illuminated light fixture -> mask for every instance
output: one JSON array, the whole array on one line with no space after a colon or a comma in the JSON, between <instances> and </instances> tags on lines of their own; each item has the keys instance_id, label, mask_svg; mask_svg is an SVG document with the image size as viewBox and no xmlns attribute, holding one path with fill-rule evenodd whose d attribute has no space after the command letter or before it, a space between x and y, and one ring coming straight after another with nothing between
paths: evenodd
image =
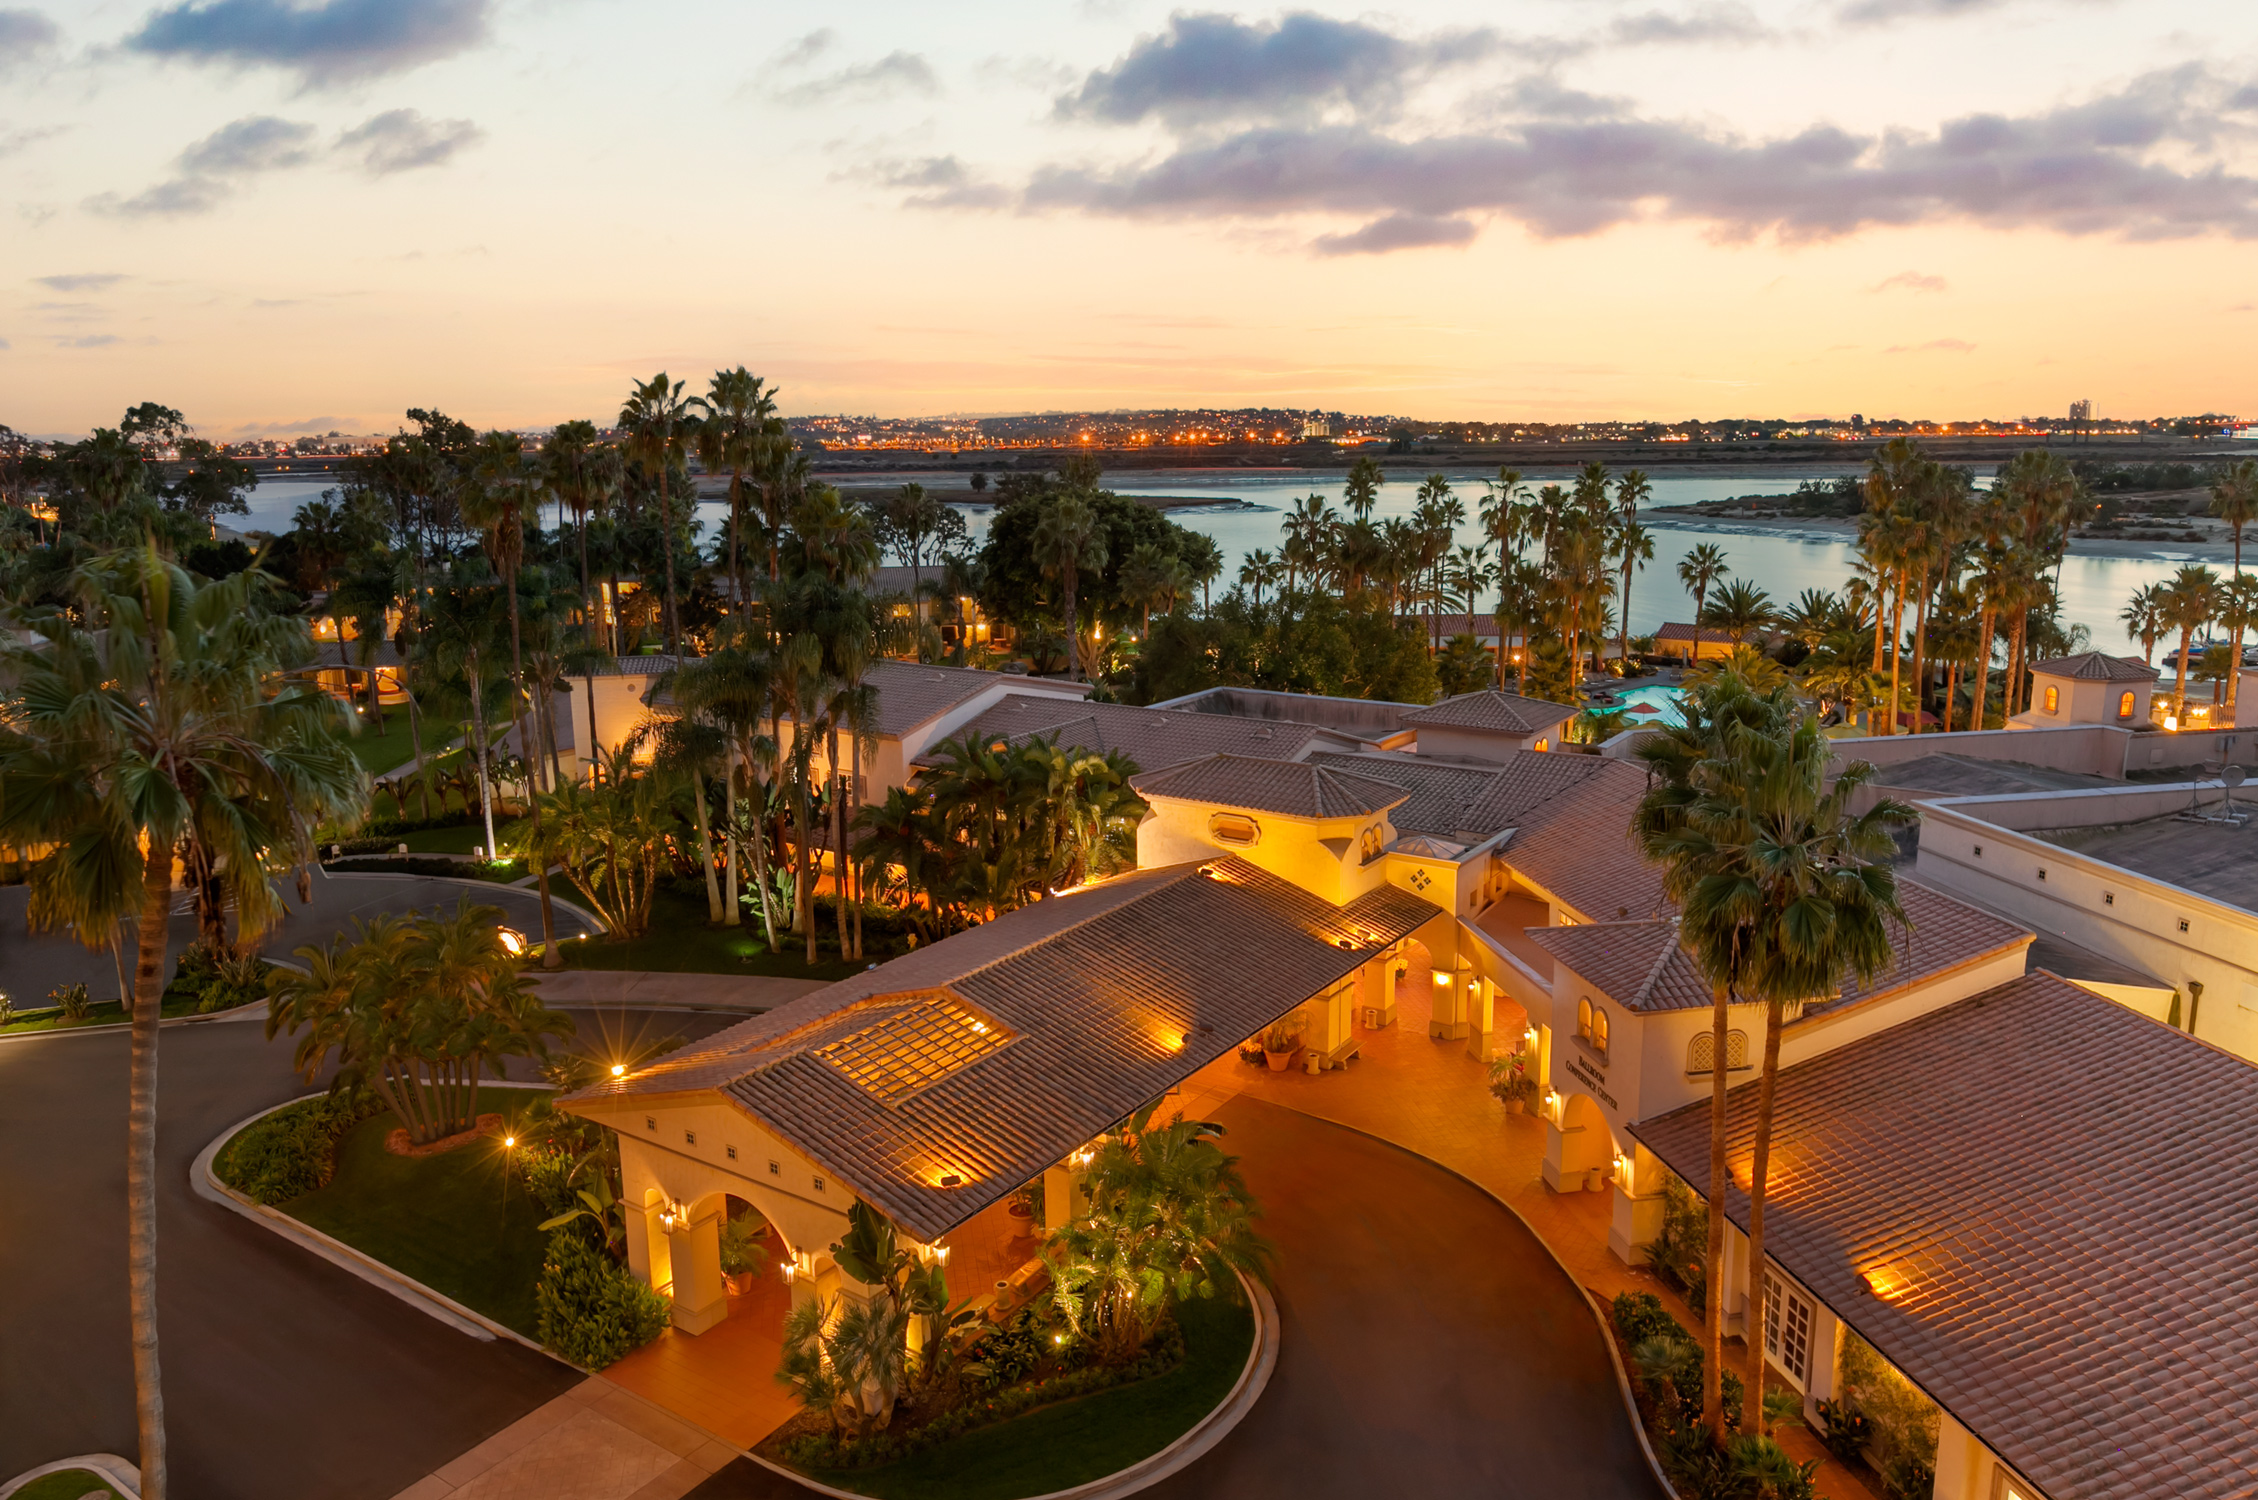
<instances>
[{"instance_id":1,"label":"illuminated light fixture","mask_svg":"<svg viewBox=\"0 0 2258 1500\"><path fill-rule=\"evenodd\" d=\"M938 1180L938 1185L943 1188L955 1188L961 1186L964 1180L961 1174L950 1173L941 1175Z\"/></svg>"},{"instance_id":2,"label":"illuminated light fixture","mask_svg":"<svg viewBox=\"0 0 2258 1500\"><path fill-rule=\"evenodd\" d=\"M1902 1297L1909 1289L1910 1283L1908 1279L1885 1266L1877 1266L1860 1273L1860 1279L1868 1292L1879 1300L1890 1301Z\"/></svg>"},{"instance_id":3,"label":"illuminated light fixture","mask_svg":"<svg viewBox=\"0 0 2258 1500\"><path fill-rule=\"evenodd\" d=\"M526 950L526 943L523 935L510 928L500 928L498 936L503 947L513 956L522 956Z\"/></svg>"},{"instance_id":4,"label":"illuminated light fixture","mask_svg":"<svg viewBox=\"0 0 2258 1500\"><path fill-rule=\"evenodd\" d=\"M626 1070L625 1064L615 1063L610 1067L610 1072L613 1077L623 1077Z\"/></svg>"},{"instance_id":5,"label":"illuminated light fixture","mask_svg":"<svg viewBox=\"0 0 2258 1500\"><path fill-rule=\"evenodd\" d=\"M2178 719L2175 715L2167 714L2163 720L2163 728L2167 731L2176 731L2180 725Z\"/></svg>"},{"instance_id":6,"label":"illuminated light fixture","mask_svg":"<svg viewBox=\"0 0 2258 1500\"><path fill-rule=\"evenodd\" d=\"M1438 987L1448 987L1452 982L1451 976L1441 971L1437 971L1432 974L1433 983Z\"/></svg>"}]
</instances>

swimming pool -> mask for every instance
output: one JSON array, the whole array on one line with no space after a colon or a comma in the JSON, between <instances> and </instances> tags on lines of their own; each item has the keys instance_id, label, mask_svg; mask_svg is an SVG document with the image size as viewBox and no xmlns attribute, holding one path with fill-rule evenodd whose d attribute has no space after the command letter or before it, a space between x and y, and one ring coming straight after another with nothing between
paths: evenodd
<instances>
[{"instance_id":1,"label":"swimming pool","mask_svg":"<svg viewBox=\"0 0 2258 1500\"><path fill-rule=\"evenodd\" d=\"M1681 688L1656 684L1649 684L1619 692L1613 706L1618 709L1628 709L1635 705L1647 705L1657 712L1631 715L1634 723L1677 725L1684 721L1677 705L1684 692Z\"/></svg>"}]
</instances>

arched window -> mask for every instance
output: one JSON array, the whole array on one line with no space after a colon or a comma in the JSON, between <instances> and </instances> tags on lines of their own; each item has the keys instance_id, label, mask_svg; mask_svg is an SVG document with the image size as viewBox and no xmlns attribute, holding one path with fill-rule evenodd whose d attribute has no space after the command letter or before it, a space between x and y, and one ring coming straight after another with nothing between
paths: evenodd
<instances>
[{"instance_id":1,"label":"arched window","mask_svg":"<svg viewBox=\"0 0 2258 1500\"><path fill-rule=\"evenodd\" d=\"M1608 1017L1604 1009L1596 1006L1593 1008L1592 1045L1604 1060L1608 1051L1609 1027Z\"/></svg>"},{"instance_id":2,"label":"arched window","mask_svg":"<svg viewBox=\"0 0 2258 1500\"><path fill-rule=\"evenodd\" d=\"M2049 685L2045 690L2044 699L2044 711L2049 714L2056 714L2059 709L2059 687Z\"/></svg>"},{"instance_id":3,"label":"arched window","mask_svg":"<svg viewBox=\"0 0 2258 1500\"><path fill-rule=\"evenodd\" d=\"M2121 719L2129 719L2133 717L2135 705L2135 693L2129 689L2121 693L2117 715Z\"/></svg>"},{"instance_id":4,"label":"arched window","mask_svg":"<svg viewBox=\"0 0 2258 1500\"><path fill-rule=\"evenodd\" d=\"M1708 1075L1714 1071L1714 1034L1705 1029L1694 1036L1689 1043L1686 1070L1690 1075ZM1733 1030L1727 1033L1727 1071L1738 1071L1748 1067L1748 1041L1745 1031Z\"/></svg>"},{"instance_id":5,"label":"arched window","mask_svg":"<svg viewBox=\"0 0 2258 1500\"><path fill-rule=\"evenodd\" d=\"M1549 738L1538 738L1533 745L1534 752L1548 752L1550 748Z\"/></svg>"},{"instance_id":6,"label":"arched window","mask_svg":"<svg viewBox=\"0 0 2258 1500\"><path fill-rule=\"evenodd\" d=\"M1592 1039L1594 1008L1589 997L1579 998L1577 1018L1577 1037L1588 1042Z\"/></svg>"}]
</instances>

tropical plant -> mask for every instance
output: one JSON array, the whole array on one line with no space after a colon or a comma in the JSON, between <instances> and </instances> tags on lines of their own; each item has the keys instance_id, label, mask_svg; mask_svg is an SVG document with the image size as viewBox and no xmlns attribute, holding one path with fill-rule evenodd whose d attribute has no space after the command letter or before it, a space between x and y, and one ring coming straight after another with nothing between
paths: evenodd
<instances>
[{"instance_id":1,"label":"tropical plant","mask_svg":"<svg viewBox=\"0 0 2258 1500\"><path fill-rule=\"evenodd\" d=\"M1677 565L1677 575L1682 585L1694 596L1696 625L1703 619L1709 590L1731 571L1721 547L1712 543L1701 543L1689 550Z\"/></svg>"},{"instance_id":2,"label":"tropical plant","mask_svg":"<svg viewBox=\"0 0 2258 1500\"><path fill-rule=\"evenodd\" d=\"M475 1126L479 1081L488 1074L501 1078L507 1058L545 1058L549 1040L573 1035L572 1018L544 1008L502 936L500 908L474 905L465 897L451 914L378 916L321 945L296 949L303 971L277 969L271 976L267 1035L299 1035L292 1063L310 1083L334 1060L333 1094L368 1088L390 1107L414 1144L426 1144Z\"/></svg>"},{"instance_id":3,"label":"tropical plant","mask_svg":"<svg viewBox=\"0 0 2258 1500\"><path fill-rule=\"evenodd\" d=\"M1699 619L1698 624L1731 633L1737 645L1745 645L1749 635L1765 629L1775 622L1777 614L1766 591L1745 580L1735 579L1718 588Z\"/></svg>"},{"instance_id":4,"label":"tropical plant","mask_svg":"<svg viewBox=\"0 0 2258 1500\"><path fill-rule=\"evenodd\" d=\"M2190 648L2194 633L2206 627L2219 614L2222 598L2219 578L2209 568L2194 564L2181 565L2172 578L2160 586L2161 619L2168 629L2178 630L2180 639L2172 711L2175 718L2184 724L2187 682L2191 671Z\"/></svg>"},{"instance_id":5,"label":"tropical plant","mask_svg":"<svg viewBox=\"0 0 2258 1500\"><path fill-rule=\"evenodd\" d=\"M127 1181L128 1299L143 1493L156 1499L168 1489L156 1320L155 1157L158 1028L175 859L180 857L224 895L236 918L236 941L248 943L281 917L272 871L311 860L316 823L359 816L368 782L344 744L344 716L333 699L280 677L314 655L303 621L277 612L274 579L253 569L212 581L195 580L146 541L140 547L92 558L70 577L73 609L31 622L29 638L0 647L0 669L12 686L12 711L0 733L0 842L49 851L31 863L28 917L36 930L70 930L90 947L105 949L124 920L138 922L128 1077Z\"/></svg>"},{"instance_id":6,"label":"tropical plant","mask_svg":"<svg viewBox=\"0 0 2258 1500\"><path fill-rule=\"evenodd\" d=\"M1078 592L1081 573L1105 567L1108 557L1107 543L1095 511L1086 495L1070 492L1050 502L1038 519L1033 544L1045 575L1058 578L1061 587L1068 645L1068 673L1076 681L1082 676Z\"/></svg>"},{"instance_id":7,"label":"tropical plant","mask_svg":"<svg viewBox=\"0 0 2258 1500\"><path fill-rule=\"evenodd\" d=\"M586 1369L599 1370L661 1335L667 1324L667 1305L662 1297L578 1233L566 1230L551 1234L536 1291L537 1307L536 1334L542 1344L567 1360Z\"/></svg>"},{"instance_id":8,"label":"tropical plant","mask_svg":"<svg viewBox=\"0 0 2258 1500\"><path fill-rule=\"evenodd\" d=\"M625 432L625 453L641 468L654 486L659 501L665 586L665 635L669 653L680 653L680 629L675 570L675 527L671 498L671 481L674 470L684 462L687 445L698 428L697 408L703 404L701 398L685 396L685 383L661 372L649 380L634 383L620 413L618 425Z\"/></svg>"},{"instance_id":9,"label":"tropical plant","mask_svg":"<svg viewBox=\"0 0 2258 1500\"><path fill-rule=\"evenodd\" d=\"M1047 1295L1072 1337L1088 1340L1100 1363L1133 1360L1165 1326L1174 1305L1192 1297L1240 1297L1240 1277L1267 1279L1272 1250L1254 1227L1259 1213L1233 1158L1216 1145L1222 1127L1176 1115L1165 1125L1154 1126L1149 1106L1099 1146L1084 1179L1090 1210L1061 1229L1043 1250L1053 1283Z\"/></svg>"},{"instance_id":10,"label":"tropical plant","mask_svg":"<svg viewBox=\"0 0 2258 1500\"><path fill-rule=\"evenodd\" d=\"M670 840L678 819L667 779L636 766L632 746L622 744L605 755L601 777L563 784L552 792L539 794L543 815L537 837L528 838L528 858L556 864L616 938L640 937L647 929L656 882L670 859Z\"/></svg>"}]
</instances>

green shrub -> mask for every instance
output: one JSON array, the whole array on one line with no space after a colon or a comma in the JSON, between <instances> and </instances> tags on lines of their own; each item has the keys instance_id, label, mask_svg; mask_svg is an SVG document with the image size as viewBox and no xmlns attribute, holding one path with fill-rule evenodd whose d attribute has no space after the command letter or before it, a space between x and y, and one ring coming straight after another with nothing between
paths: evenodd
<instances>
[{"instance_id":1,"label":"green shrub","mask_svg":"<svg viewBox=\"0 0 2258 1500\"><path fill-rule=\"evenodd\" d=\"M91 1001L87 985L81 982L56 987L50 991L48 998L60 1011L64 1019L72 1021L86 1020L91 1008Z\"/></svg>"},{"instance_id":2,"label":"green shrub","mask_svg":"<svg viewBox=\"0 0 2258 1500\"><path fill-rule=\"evenodd\" d=\"M750 1210L727 1221L720 1233L720 1268L725 1275L759 1274L765 1267L767 1252L765 1243L766 1221L759 1213Z\"/></svg>"},{"instance_id":3,"label":"green shrub","mask_svg":"<svg viewBox=\"0 0 2258 1500\"><path fill-rule=\"evenodd\" d=\"M383 1108L374 1099L324 1098L299 1103L259 1120L231 1139L214 1164L220 1180L264 1205L282 1204L328 1184L335 1172L337 1143L350 1128Z\"/></svg>"},{"instance_id":4,"label":"green shrub","mask_svg":"<svg viewBox=\"0 0 2258 1500\"><path fill-rule=\"evenodd\" d=\"M1655 1294L1644 1292L1624 1292L1614 1298L1612 1308L1614 1322L1625 1344L1634 1347L1650 1338L1666 1335L1683 1338L1683 1331Z\"/></svg>"},{"instance_id":5,"label":"green shrub","mask_svg":"<svg viewBox=\"0 0 2258 1500\"><path fill-rule=\"evenodd\" d=\"M211 1013L253 1003L266 997L266 976L272 968L255 954L248 953L222 958L198 943L182 951L174 976L163 992L162 1003L167 1006L189 1006L199 1013Z\"/></svg>"},{"instance_id":6,"label":"green shrub","mask_svg":"<svg viewBox=\"0 0 2258 1500\"><path fill-rule=\"evenodd\" d=\"M566 1213L579 1205L571 1178L577 1158L574 1152L557 1145L534 1144L521 1146L513 1158L529 1197L545 1220Z\"/></svg>"},{"instance_id":7,"label":"green shrub","mask_svg":"<svg viewBox=\"0 0 2258 1500\"><path fill-rule=\"evenodd\" d=\"M659 1336L669 1320L666 1301L614 1261L574 1226L552 1232L537 1291L537 1335L543 1344L567 1360L590 1370L603 1368Z\"/></svg>"}]
</instances>

